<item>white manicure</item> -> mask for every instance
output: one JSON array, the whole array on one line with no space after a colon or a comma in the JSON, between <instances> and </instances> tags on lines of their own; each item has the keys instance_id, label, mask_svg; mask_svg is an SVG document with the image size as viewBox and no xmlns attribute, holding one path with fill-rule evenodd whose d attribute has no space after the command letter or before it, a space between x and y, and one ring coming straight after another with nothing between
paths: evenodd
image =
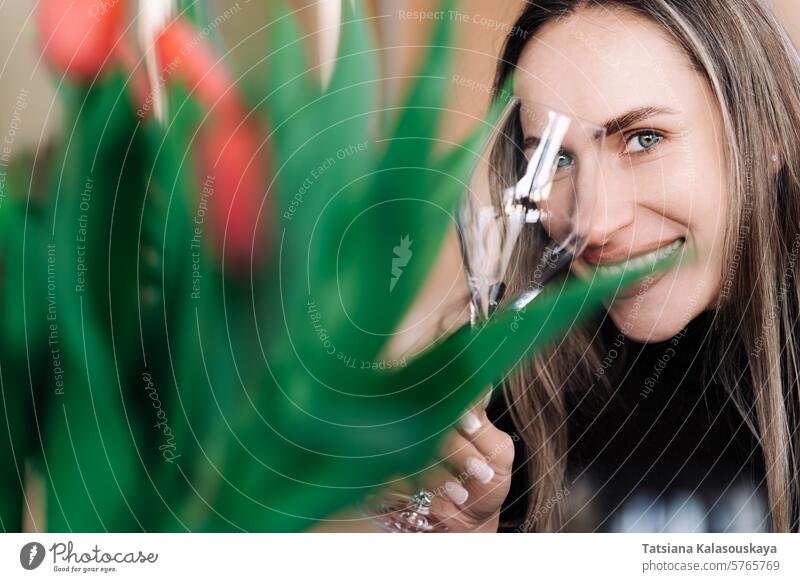
<instances>
[{"instance_id":1,"label":"white manicure","mask_svg":"<svg viewBox=\"0 0 800 582\"><path fill-rule=\"evenodd\" d=\"M467 501L469 494L466 489L456 482L452 481L447 481L444 485L446 495L457 505L461 505Z\"/></svg>"},{"instance_id":2,"label":"white manicure","mask_svg":"<svg viewBox=\"0 0 800 582\"><path fill-rule=\"evenodd\" d=\"M475 413L469 412L462 417L460 422L463 429L469 434L474 434L482 426L481 422Z\"/></svg>"},{"instance_id":3,"label":"white manicure","mask_svg":"<svg viewBox=\"0 0 800 582\"><path fill-rule=\"evenodd\" d=\"M492 392L493 391L489 390L484 397L483 402L483 406L484 410L487 408L491 400Z\"/></svg>"},{"instance_id":4,"label":"white manicure","mask_svg":"<svg viewBox=\"0 0 800 582\"><path fill-rule=\"evenodd\" d=\"M485 484L492 480L495 474L493 469L483 461L474 457L469 457L466 462L466 468L469 474L473 475L481 484Z\"/></svg>"}]
</instances>

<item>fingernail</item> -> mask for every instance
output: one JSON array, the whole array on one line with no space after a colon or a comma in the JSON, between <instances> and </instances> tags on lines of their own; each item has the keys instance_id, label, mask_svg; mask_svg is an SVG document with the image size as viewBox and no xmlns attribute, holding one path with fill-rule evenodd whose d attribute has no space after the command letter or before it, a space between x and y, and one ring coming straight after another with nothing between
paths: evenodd
<instances>
[{"instance_id":1,"label":"fingernail","mask_svg":"<svg viewBox=\"0 0 800 582\"><path fill-rule=\"evenodd\" d=\"M486 394L483 399L483 406L484 410L487 409L492 397L492 390L490 389Z\"/></svg>"},{"instance_id":2,"label":"fingernail","mask_svg":"<svg viewBox=\"0 0 800 582\"><path fill-rule=\"evenodd\" d=\"M474 434L481 426L481 422L475 413L471 412L468 412L461 418L460 423L463 429L469 434Z\"/></svg>"},{"instance_id":3,"label":"fingernail","mask_svg":"<svg viewBox=\"0 0 800 582\"><path fill-rule=\"evenodd\" d=\"M444 485L445 493L451 500L451 501L457 505L461 505L467 501L469 494L467 490L455 481L446 481Z\"/></svg>"},{"instance_id":4,"label":"fingernail","mask_svg":"<svg viewBox=\"0 0 800 582\"><path fill-rule=\"evenodd\" d=\"M481 484L485 484L492 480L494 476L494 470L487 464L483 461L475 457L468 457L466 464L466 468L469 474L473 475Z\"/></svg>"}]
</instances>

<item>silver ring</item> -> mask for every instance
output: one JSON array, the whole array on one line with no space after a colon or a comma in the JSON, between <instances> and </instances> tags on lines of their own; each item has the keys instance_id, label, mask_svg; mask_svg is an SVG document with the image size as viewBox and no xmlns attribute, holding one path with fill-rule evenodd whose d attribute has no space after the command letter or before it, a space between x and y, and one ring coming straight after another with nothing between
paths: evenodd
<instances>
[{"instance_id":1,"label":"silver ring","mask_svg":"<svg viewBox=\"0 0 800 582\"><path fill-rule=\"evenodd\" d=\"M422 514L427 514L429 511L435 494L427 489L421 488L412 496L411 501L415 509Z\"/></svg>"}]
</instances>

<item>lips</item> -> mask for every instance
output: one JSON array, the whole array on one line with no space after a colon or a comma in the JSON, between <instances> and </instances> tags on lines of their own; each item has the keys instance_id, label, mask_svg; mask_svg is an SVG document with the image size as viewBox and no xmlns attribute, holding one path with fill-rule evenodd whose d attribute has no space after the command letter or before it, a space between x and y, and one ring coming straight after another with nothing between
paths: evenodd
<instances>
[{"instance_id":1,"label":"lips","mask_svg":"<svg viewBox=\"0 0 800 582\"><path fill-rule=\"evenodd\" d=\"M659 262L671 256L681 250L686 242L682 237L669 243L660 245L650 250L633 255L629 253L624 254L618 253L604 253L596 251L583 256L584 261L597 267L598 274L619 275L627 269L644 269L653 267ZM621 255L622 260L614 260L616 255Z\"/></svg>"},{"instance_id":2,"label":"lips","mask_svg":"<svg viewBox=\"0 0 800 582\"><path fill-rule=\"evenodd\" d=\"M645 256L677 245L675 251L684 242L684 238L678 238L666 242L662 241L657 243L648 245L634 252L629 248L619 247L616 249L609 250L603 247L596 247L585 250L581 256L583 261L593 266L601 266L625 263Z\"/></svg>"}]
</instances>

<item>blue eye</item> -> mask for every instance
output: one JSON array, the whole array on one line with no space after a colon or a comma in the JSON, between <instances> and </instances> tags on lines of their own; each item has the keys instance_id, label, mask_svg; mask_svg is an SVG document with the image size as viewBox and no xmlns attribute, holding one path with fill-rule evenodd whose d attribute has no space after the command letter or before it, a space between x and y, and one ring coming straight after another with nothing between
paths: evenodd
<instances>
[{"instance_id":1,"label":"blue eye","mask_svg":"<svg viewBox=\"0 0 800 582\"><path fill-rule=\"evenodd\" d=\"M559 169L571 166L575 163L575 157L567 153L562 150L559 152L557 160L557 167Z\"/></svg>"},{"instance_id":2,"label":"blue eye","mask_svg":"<svg viewBox=\"0 0 800 582\"><path fill-rule=\"evenodd\" d=\"M626 143L626 153L634 153L646 151L654 147L663 139L663 135L651 130L640 132L629 137Z\"/></svg>"}]
</instances>

